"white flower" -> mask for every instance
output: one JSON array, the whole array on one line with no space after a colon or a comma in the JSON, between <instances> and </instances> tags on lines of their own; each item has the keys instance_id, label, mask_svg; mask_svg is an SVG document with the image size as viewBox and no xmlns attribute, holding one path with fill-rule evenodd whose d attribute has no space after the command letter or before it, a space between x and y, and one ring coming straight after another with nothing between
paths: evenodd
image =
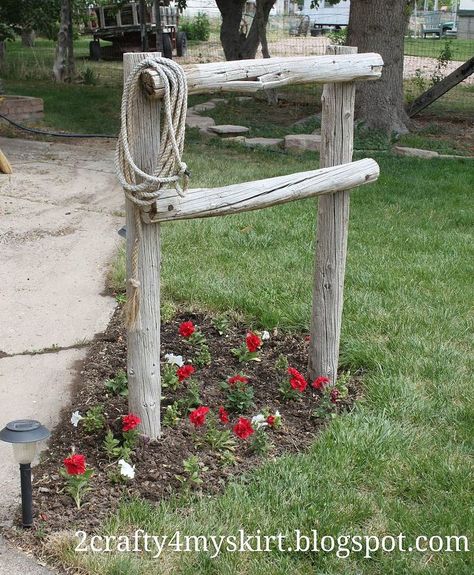
<instances>
[{"instance_id":1,"label":"white flower","mask_svg":"<svg viewBox=\"0 0 474 575\"><path fill-rule=\"evenodd\" d=\"M118 465L120 466L120 471L121 475L130 479L134 479L135 475L135 466L132 466L127 462L123 459L122 459L118 461Z\"/></svg>"},{"instance_id":2,"label":"white flower","mask_svg":"<svg viewBox=\"0 0 474 575\"><path fill-rule=\"evenodd\" d=\"M261 413L251 418L253 419L251 421L253 427L257 430L264 427L268 426L268 424L266 421L266 417L262 414Z\"/></svg>"},{"instance_id":3,"label":"white flower","mask_svg":"<svg viewBox=\"0 0 474 575\"><path fill-rule=\"evenodd\" d=\"M78 426L79 421L83 419L83 416L81 416L78 410L72 413L70 421L73 426L76 427Z\"/></svg>"},{"instance_id":4,"label":"white flower","mask_svg":"<svg viewBox=\"0 0 474 575\"><path fill-rule=\"evenodd\" d=\"M180 355L175 355L171 353L168 353L164 356L168 363L172 365L176 365L180 367L184 365L184 361L182 356Z\"/></svg>"},{"instance_id":5,"label":"white flower","mask_svg":"<svg viewBox=\"0 0 474 575\"><path fill-rule=\"evenodd\" d=\"M263 332L261 337L262 341L269 340L270 338L270 334L267 330L263 331Z\"/></svg>"}]
</instances>

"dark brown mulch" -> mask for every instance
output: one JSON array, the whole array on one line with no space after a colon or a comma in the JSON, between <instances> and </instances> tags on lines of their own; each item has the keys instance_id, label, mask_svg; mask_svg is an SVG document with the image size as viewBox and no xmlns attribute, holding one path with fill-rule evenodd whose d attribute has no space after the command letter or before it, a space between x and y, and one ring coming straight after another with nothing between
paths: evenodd
<instances>
[{"instance_id":1,"label":"dark brown mulch","mask_svg":"<svg viewBox=\"0 0 474 575\"><path fill-rule=\"evenodd\" d=\"M164 428L162 438L154 443L141 443L131 456L136 469L136 478L125 484L114 484L109 477L111 470L118 469L116 462L109 461L102 447L105 429L88 436L81 424L76 428L70 424L71 411L79 410L81 414L97 404L103 404L108 426L118 435L121 428L121 416L127 413L127 399L107 392L104 382L126 367L126 340L119 309L117 310L106 332L98 337L90 350L76 386L70 408L65 411L61 422L53 432L49 448L42 461L34 470L34 498L37 515L36 527L42 536L58 530L81 528L89 533L99 526L109 514L115 511L122 495L142 497L155 502L176 493L182 486L175 476L183 473L182 461L195 453L207 468L202 475L203 480L202 491L209 493L218 492L231 479L253 469L266 458L249 452L248 441L238 440L236 451L236 465L224 467L215 453L205 446L197 447L193 441L193 427L185 415L175 428ZM279 395L278 389L280 376L274 363L281 354L288 356L289 364L305 374L308 342L304 334L297 336L276 332L264 343L261 362L250 362L242 366L230 352L231 348L238 347L245 339L246 325L232 325L223 337L212 325L211 318L202 314L182 313L162 326L162 354L170 352L190 358L192 354L185 341L178 334L178 326L182 321L193 320L206 336L212 357L212 365L197 370L195 376L200 381L202 403L215 411L224 403L224 394L220 384L231 375L244 371L255 391L255 405L247 414L232 414L227 429L232 429L239 415L251 417L267 407L273 412L279 410L282 416L282 428L267 430L273 444L267 459L305 449L326 423L327 419L315 419L311 414L320 402L320 395L309 386L300 399L285 401ZM70 497L63 492L64 482L59 473L63 460L70 452L72 446L87 457L87 464L94 469L91 492L86 495L83 507L78 511ZM349 396L337 406L337 411L350 409L358 393L356 377L349 383ZM184 396L187 383L182 383L176 391L164 390L163 407Z\"/></svg>"}]
</instances>

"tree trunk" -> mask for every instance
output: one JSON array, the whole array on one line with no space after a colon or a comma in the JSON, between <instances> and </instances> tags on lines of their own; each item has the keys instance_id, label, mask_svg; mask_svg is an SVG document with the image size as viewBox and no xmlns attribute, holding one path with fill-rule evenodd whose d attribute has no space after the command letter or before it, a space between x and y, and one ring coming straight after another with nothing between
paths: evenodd
<instances>
[{"instance_id":1,"label":"tree trunk","mask_svg":"<svg viewBox=\"0 0 474 575\"><path fill-rule=\"evenodd\" d=\"M243 33L240 29L242 18L242 14L245 3L243 0L215 0L222 16L222 21L220 37L226 60L251 59L255 58L260 42L262 45L262 53L264 58L270 58L266 36L266 29L270 12L276 0L257 0L257 10L248 34Z\"/></svg>"},{"instance_id":2,"label":"tree trunk","mask_svg":"<svg viewBox=\"0 0 474 575\"><path fill-rule=\"evenodd\" d=\"M6 43L4 40L0 40L0 65L2 65L3 64L6 51Z\"/></svg>"},{"instance_id":3,"label":"tree trunk","mask_svg":"<svg viewBox=\"0 0 474 575\"><path fill-rule=\"evenodd\" d=\"M409 120L404 108L403 77L404 38L409 12L412 2L408 0L359 0L352 3L350 13L347 44L358 47L359 53L370 52L375 52L381 55L385 63L381 80L377 82L366 82L358 84L356 100L356 119L363 121L366 128L381 130L389 134L393 132L400 133L406 133Z\"/></svg>"},{"instance_id":4,"label":"tree trunk","mask_svg":"<svg viewBox=\"0 0 474 575\"><path fill-rule=\"evenodd\" d=\"M72 7L71 0L61 0L60 26L56 51L56 55L53 70L54 76L57 82L70 82L74 76L75 70L73 47Z\"/></svg>"},{"instance_id":5,"label":"tree trunk","mask_svg":"<svg viewBox=\"0 0 474 575\"><path fill-rule=\"evenodd\" d=\"M34 30L30 28L24 28L26 29L22 30L21 36L22 46L28 47L30 48L34 47L36 37L35 34Z\"/></svg>"},{"instance_id":6,"label":"tree trunk","mask_svg":"<svg viewBox=\"0 0 474 575\"><path fill-rule=\"evenodd\" d=\"M220 38L223 48L226 60L235 60L242 59L241 52L241 48L242 40L240 30L240 25L242 18L242 12L245 4L245 0L215 0L222 16L222 21L220 33Z\"/></svg>"}]
</instances>

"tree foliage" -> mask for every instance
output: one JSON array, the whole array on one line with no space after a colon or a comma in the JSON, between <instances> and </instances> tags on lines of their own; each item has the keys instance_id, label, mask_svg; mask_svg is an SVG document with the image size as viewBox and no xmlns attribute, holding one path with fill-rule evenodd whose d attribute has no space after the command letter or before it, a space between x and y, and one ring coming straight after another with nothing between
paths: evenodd
<instances>
[{"instance_id":1,"label":"tree foliage","mask_svg":"<svg viewBox=\"0 0 474 575\"><path fill-rule=\"evenodd\" d=\"M11 27L17 34L33 29L41 32L46 29L50 23L58 20L60 7L60 0L2 0L0 4L0 22Z\"/></svg>"}]
</instances>

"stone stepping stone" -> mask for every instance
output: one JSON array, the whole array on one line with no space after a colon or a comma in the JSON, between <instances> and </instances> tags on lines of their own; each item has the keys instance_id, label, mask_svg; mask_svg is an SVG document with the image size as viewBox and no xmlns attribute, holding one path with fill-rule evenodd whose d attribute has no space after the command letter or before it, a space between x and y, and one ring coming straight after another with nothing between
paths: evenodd
<instances>
[{"instance_id":1,"label":"stone stepping stone","mask_svg":"<svg viewBox=\"0 0 474 575\"><path fill-rule=\"evenodd\" d=\"M398 146L394 146L393 150L394 150L396 154L403 156L416 157L427 159L431 159L434 158L439 157L439 153L435 151Z\"/></svg>"},{"instance_id":2,"label":"stone stepping stone","mask_svg":"<svg viewBox=\"0 0 474 575\"><path fill-rule=\"evenodd\" d=\"M299 151L319 151L321 144L321 134L300 134L298 135L289 135L285 136L285 148L290 150Z\"/></svg>"},{"instance_id":3,"label":"stone stepping stone","mask_svg":"<svg viewBox=\"0 0 474 575\"><path fill-rule=\"evenodd\" d=\"M196 114L190 113L192 114L187 114L186 121L186 126L190 128L198 128L201 130L205 130L215 125L215 122L213 118L202 116Z\"/></svg>"},{"instance_id":4,"label":"stone stepping stone","mask_svg":"<svg viewBox=\"0 0 474 575\"><path fill-rule=\"evenodd\" d=\"M235 125L215 125L208 127L211 131L223 137L228 136L232 136L241 135L249 132L249 128L247 127Z\"/></svg>"},{"instance_id":5,"label":"stone stepping stone","mask_svg":"<svg viewBox=\"0 0 474 575\"><path fill-rule=\"evenodd\" d=\"M282 144L284 140L280 138L269 138L258 137L254 138L245 138L245 145L248 147L276 147Z\"/></svg>"},{"instance_id":6,"label":"stone stepping stone","mask_svg":"<svg viewBox=\"0 0 474 575\"><path fill-rule=\"evenodd\" d=\"M211 101L200 104L197 104L191 108L190 109L195 112L203 112L215 109L216 105L214 102Z\"/></svg>"}]
</instances>

